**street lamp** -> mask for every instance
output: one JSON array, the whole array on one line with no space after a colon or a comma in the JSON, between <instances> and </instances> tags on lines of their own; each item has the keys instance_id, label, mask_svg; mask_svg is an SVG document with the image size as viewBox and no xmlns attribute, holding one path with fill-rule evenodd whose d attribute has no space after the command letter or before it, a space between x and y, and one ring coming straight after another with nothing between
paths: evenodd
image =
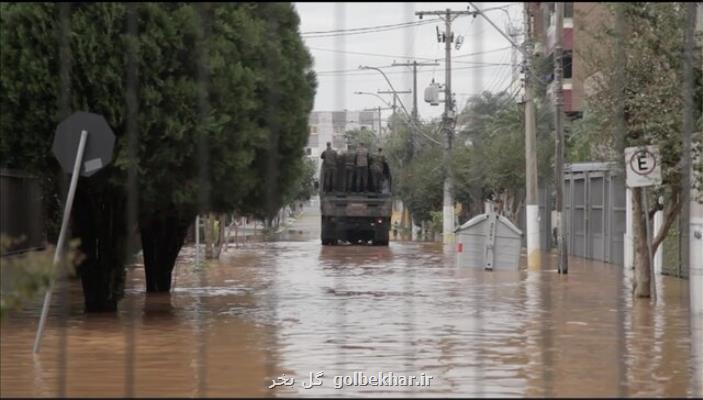
<instances>
[{"instance_id":1,"label":"street lamp","mask_svg":"<svg viewBox=\"0 0 703 400\"><path fill-rule=\"evenodd\" d=\"M384 104L390 108L391 107L390 103L389 103L380 96L378 94L370 92L357 91L353 93L359 95L372 95L376 97L381 100Z\"/></svg>"},{"instance_id":2,"label":"street lamp","mask_svg":"<svg viewBox=\"0 0 703 400\"><path fill-rule=\"evenodd\" d=\"M400 97L395 94L396 90L395 89L386 75L380 68L360 65L359 68L363 70L368 69L372 69L377 71L381 73L391 89L394 93L394 95L398 100L400 103L402 108L406 115L406 116L410 117L410 115Z\"/></svg>"},{"instance_id":3,"label":"street lamp","mask_svg":"<svg viewBox=\"0 0 703 400\"><path fill-rule=\"evenodd\" d=\"M441 145L441 142L424 134L418 126L416 122L408 112L404 104L397 95L398 99L405 114L408 119L408 122L410 126L414 127L416 131L429 140L434 143ZM397 92L388 78L384 72L380 68L360 65L359 69L365 70L368 69L372 69L377 71L381 73L391 89L395 93Z\"/></svg>"}]
</instances>

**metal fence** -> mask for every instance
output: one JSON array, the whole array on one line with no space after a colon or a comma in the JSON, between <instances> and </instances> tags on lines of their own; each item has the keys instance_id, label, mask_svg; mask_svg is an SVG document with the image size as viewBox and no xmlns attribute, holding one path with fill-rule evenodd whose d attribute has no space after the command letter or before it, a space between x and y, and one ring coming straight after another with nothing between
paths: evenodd
<instances>
[{"instance_id":1,"label":"metal fence","mask_svg":"<svg viewBox=\"0 0 703 400\"><path fill-rule=\"evenodd\" d=\"M42 205L42 191L38 179L18 170L0 169L0 233L16 241L10 244L7 249L7 254L12 254L43 247L46 239L45 218Z\"/></svg>"},{"instance_id":2,"label":"metal fence","mask_svg":"<svg viewBox=\"0 0 703 400\"><path fill-rule=\"evenodd\" d=\"M576 163L567 165L564 172L564 214L566 225L565 233L570 255L621 265L624 261L625 209L626 205L625 186L621 176L610 163Z\"/></svg>"}]
</instances>

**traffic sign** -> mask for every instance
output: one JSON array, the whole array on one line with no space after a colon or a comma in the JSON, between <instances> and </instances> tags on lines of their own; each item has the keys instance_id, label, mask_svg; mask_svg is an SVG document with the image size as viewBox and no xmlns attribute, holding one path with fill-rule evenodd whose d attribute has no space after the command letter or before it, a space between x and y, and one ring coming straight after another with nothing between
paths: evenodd
<instances>
[{"instance_id":1,"label":"traffic sign","mask_svg":"<svg viewBox=\"0 0 703 400\"><path fill-rule=\"evenodd\" d=\"M52 266L53 268L63 259L63 249L67 235L67 231L79 176L91 176L111 161L114 147L115 137L111 129L103 117L97 114L85 112L76 112L67 118L58 125L54 138L52 150L65 172L72 175L65 204L61 227ZM33 353L38 354L51 301L54 284L52 279L45 295L33 349Z\"/></svg>"},{"instance_id":2,"label":"traffic sign","mask_svg":"<svg viewBox=\"0 0 703 400\"><path fill-rule=\"evenodd\" d=\"M105 119L101 115L80 111L71 115L59 124L55 133L52 151L59 162L64 172L71 174L73 170L78 150L82 131L86 131L88 134L79 175L89 177L111 162L112 158L115 140L115 135Z\"/></svg>"},{"instance_id":3,"label":"traffic sign","mask_svg":"<svg viewBox=\"0 0 703 400\"><path fill-rule=\"evenodd\" d=\"M638 187L643 187L656 185L660 185L662 181L661 174L661 158L657 146L649 145L651 146L645 146L629 147L625 149L626 179L627 186L631 188Z\"/></svg>"}]
</instances>

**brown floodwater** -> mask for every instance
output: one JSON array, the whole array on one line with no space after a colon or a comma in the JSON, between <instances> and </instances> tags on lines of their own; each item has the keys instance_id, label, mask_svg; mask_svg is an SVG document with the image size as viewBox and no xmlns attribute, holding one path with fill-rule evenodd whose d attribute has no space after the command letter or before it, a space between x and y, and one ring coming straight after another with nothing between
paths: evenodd
<instances>
[{"instance_id":1,"label":"brown floodwater","mask_svg":"<svg viewBox=\"0 0 703 400\"><path fill-rule=\"evenodd\" d=\"M687 281L666 277L657 278L659 297L656 304L630 297L630 277L616 266L572 258L568 275L557 274L550 256L541 271L487 271L455 267L452 250L437 243L393 242L387 247L336 246L323 248L316 237L294 230L279 241L268 243L249 242L225 251L220 260L198 270L193 265L193 247L184 248L175 271L175 287L170 295L146 295L142 267L129 268L126 295L116 315L84 315L79 281L58 285L40 355L30 353L40 311L38 302L8 316L0 327L0 394L4 396L214 396L221 397L252 396L486 396L490 397L597 396L702 396L694 379L703 372L694 370ZM429 386L334 386L356 372L371 376L391 372L395 375L432 376ZM317 224L312 216L299 222L302 232ZM310 373L320 373L318 385L307 389ZM295 381L269 389L273 382L282 383L282 374Z\"/></svg>"}]
</instances>

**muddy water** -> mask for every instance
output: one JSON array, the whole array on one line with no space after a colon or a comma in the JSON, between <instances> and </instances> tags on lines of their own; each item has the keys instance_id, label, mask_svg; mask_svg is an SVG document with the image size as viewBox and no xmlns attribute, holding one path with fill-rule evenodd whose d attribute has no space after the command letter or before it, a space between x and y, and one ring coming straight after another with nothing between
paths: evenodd
<instances>
[{"instance_id":1,"label":"muddy water","mask_svg":"<svg viewBox=\"0 0 703 400\"><path fill-rule=\"evenodd\" d=\"M248 243L227 251L220 261L198 271L193 268L192 248L184 250L176 270L175 288L170 296L145 296L142 268L129 269L127 295L117 315L83 315L79 283L62 286L63 300L51 310L41 355L32 358L31 350L39 309L35 304L1 322L1 396L388 396L695 396L692 365L687 281L667 278L659 279L659 303L653 307L646 301L633 301L622 283L630 279L613 266L572 259L568 276L558 275L549 264L539 272L489 272L456 268L451 251L433 243L391 242L390 247L321 247L318 240L307 238L269 243ZM357 371L369 376L384 373L433 376L429 386L351 386L335 389L335 376L353 375ZM267 388L283 374L296 380L271 389ZM318 385L307 389L310 373L323 372Z\"/></svg>"}]
</instances>

